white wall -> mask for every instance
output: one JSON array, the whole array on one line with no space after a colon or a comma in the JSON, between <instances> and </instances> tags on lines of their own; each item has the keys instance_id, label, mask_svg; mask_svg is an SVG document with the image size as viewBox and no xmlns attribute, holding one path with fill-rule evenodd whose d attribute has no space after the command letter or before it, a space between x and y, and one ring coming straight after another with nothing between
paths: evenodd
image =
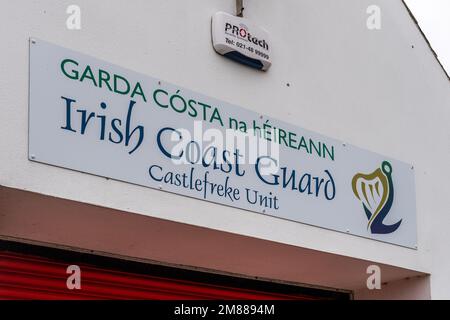
<instances>
[{"instance_id":1,"label":"white wall","mask_svg":"<svg viewBox=\"0 0 450 320\"><path fill-rule=\"evenodd\" d=\"M119 1L3 1L0 12L0 37L2 41L0 87L0 185L18 188L69 199L250 236L273 241L382 263L431 274L431 298L450 298L450 258L448 252L450 217L450 186L446 183L450 178L448 167L450 160L450 91L448 80L400 0L300 0L278 1L245 0L245 16L266 27L273 39L273 67L266 73L258 72L225 59L213 51L210 39L210 16L218 10L234 13L234 1L211 0L195 1ZM27 161L28 91L28 39L31 35L194 90L400 160L415 164L419 249L413 250L204 202L199 206L196 200L128 184ZM82 30L70 31L65 28L66 7L74 2L82 8ZM366 28L366 7L376 3L382 8L382 30L370 31Z\"/></svg>"},{"instance_id":2,"label":"white wall","mask_svg":"<svg viewBox=\"0 0 450 320\"><path fill-rule=\"evenodd\" d=\"M400 280L388 283L382 285L380 290L374 289L370 290L366 288L354 291L354 299L359 300L428 300L431 298L430 293L430 283L426 277L415 277Z\"/></svg>"}]
</instances>

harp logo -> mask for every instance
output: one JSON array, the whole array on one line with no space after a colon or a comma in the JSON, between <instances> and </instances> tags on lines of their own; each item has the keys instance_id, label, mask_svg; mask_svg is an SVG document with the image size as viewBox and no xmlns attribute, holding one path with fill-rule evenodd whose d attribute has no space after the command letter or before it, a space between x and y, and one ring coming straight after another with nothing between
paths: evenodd
<instances>
[{"instance_id":1,"label":"harp logo","mask_svg":"<svg viewBox=\"0 0 450 320\"><path fill-rule=\"evenodd\" d=\"M402 219L391 225L385 225L383 222L390 210L394 199L394 189L392 179L392 165L387 161L383 161L380 168L369 174L365 174L359 173L354 176L352 180L352 188L356 198L362 202L363 208L368 219L368 228L372 234L388 234L397 230L401 223Z\"/></svg>"}]
</instances>

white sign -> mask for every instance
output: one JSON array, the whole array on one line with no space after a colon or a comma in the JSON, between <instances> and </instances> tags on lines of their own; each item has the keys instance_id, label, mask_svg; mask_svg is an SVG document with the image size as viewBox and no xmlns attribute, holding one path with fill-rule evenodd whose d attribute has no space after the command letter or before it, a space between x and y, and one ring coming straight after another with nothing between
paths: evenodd
<instances>
[{"instance_id":1,"label":"white sign","mask_svg":"<svg viewBox=\"0 0 450 320\"><path fill-rule=\"evenodd\" d=\"M268 32L262 28L257 26L247 19L235 16L223 12L219 12L212 16L212 40L214 49L220 54L239 62L261 70L267 70L271 65L271 44L269 38Z\"/></svg>"},{"instance_id":2,"label":"white sign","mask_svg":"<svg viewBox=\"0 0 450 320\"><path fill-rule=\"evenodd\" d=\"M30 43L30 73L29 156L31 160L123 181L289 220L413 248L416 244L416 226L414 174L410 165L341 142L281 121L263 116L243 108L105 62L86 55L38 40Z\"/></svg>"}]
</instances>

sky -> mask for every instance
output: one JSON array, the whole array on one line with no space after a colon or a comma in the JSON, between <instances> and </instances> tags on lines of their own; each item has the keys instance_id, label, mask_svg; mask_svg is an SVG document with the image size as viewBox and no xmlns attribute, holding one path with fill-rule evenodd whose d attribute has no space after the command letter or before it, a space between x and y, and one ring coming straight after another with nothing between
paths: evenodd
<instances>
[{"instance_id":1,"label":"sky","mask_svg":"<svg viewBox=\"0 0 450 320\"><path fill-rule=\"evenodd\" d=\"M434 50L437 54L440 61L450 76L450 0L405 0L408 6L415 17Z\"/></svg>"}]
</instances>

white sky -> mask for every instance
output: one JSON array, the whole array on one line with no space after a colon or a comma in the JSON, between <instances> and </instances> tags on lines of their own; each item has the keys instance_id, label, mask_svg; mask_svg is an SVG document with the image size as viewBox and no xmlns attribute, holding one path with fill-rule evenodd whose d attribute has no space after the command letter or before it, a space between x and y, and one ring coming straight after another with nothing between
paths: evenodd
<instances>
[{"instance_id":1,"label":"white sky","mask_svg":"<svg viewBox=\"0 0 450 320\"><path fill-rule=\"evenodd\" d=\"M448 74L450 74L450 0L405 0L405 1L418 22L420 27L427 37L430 42L440 61L442 63Z\"/></svg>"}]
</instances>

